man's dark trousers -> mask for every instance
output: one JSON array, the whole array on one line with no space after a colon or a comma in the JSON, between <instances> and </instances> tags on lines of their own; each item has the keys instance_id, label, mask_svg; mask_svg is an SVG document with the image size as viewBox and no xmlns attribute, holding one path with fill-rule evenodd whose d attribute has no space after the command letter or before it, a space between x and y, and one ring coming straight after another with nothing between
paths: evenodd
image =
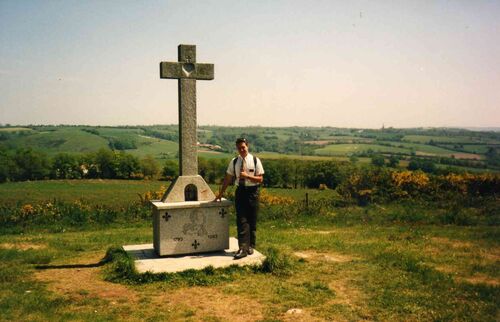
<instances>
[{"instance_id":1,"label":"man's dark trousers","mask_svg":"<svg viewBox=\"0 0 500 322\"><path fill-rule=\"evenodd\" d=\"M242 249L248 249L248 247L255 248L256 238L256 226L259 203L259 193L258 186L247 187L239 185L236 190L235 197L235 202L237 221L238 238L239 248Z\"/></svg>"}]
</instances>

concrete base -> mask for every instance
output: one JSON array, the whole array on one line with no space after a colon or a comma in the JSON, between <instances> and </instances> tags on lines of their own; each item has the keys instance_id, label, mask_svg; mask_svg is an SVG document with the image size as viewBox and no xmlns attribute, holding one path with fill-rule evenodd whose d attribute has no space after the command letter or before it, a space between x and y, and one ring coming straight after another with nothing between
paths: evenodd
<instances>
[{"instance_id":1,"label":"concrete base","mask_svg":"<svg viewBox=\"0 0 500 322\"><path fill-rule=\"evenodd\" d=\"M223 250L229 248L229 209L232 205L231 201L225 200L218 202L212 201L195 201L166 203L162 202L152 202L153 208L153 243L156 253L160 256L165 256L187 254L203 253Z\"/></svg>"},{"instance_id":2,"label":"concrete base","mask_svg":"<svg viewBox=\"0 0 500 322\"><path fill-rule=\"evenodd\" d=\"M255 250L253 254L239 260L234 260L233 257L238 249L238 240L231 236L229 244L230 248L222 251L192 255L161 257L157 256L153 248L153 244L131 245L123 246L124 250L137 259L135 261L136 268L139 273L144 273L148 271L154 273L171 273L184 271L190 269L200 270L211 265L215 268L226 267L233 265L243 266L250 265L261 265L266 256Z\"/></svg>"}]
</instances>

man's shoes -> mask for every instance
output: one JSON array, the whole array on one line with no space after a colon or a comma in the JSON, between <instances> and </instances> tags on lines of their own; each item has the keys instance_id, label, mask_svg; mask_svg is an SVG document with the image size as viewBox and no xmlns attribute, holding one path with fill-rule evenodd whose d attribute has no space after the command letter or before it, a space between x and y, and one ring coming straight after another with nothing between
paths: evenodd
<instances>
[{"instance_id":1,"label":"man's shoes","mask_svg":"<svg viewBox=\"0 0 500 322\"><path fill-rule=\"evenodd\" d=\"M254 253L254 249L251 247L249 247L248 251L248 255L253 255Z\"/></svg>"},{"instance_id":2,"label":"man's shoes","mask_svg":"<svg viewBox=\"0 0 500 322\"><path fill-rule=\"evenodd\" d=\"M247 256L248 254L246 250L241 248L240 248L236 254L234 255L234 259L237 260L238 260Z\"/></svg>"}]
</instances>

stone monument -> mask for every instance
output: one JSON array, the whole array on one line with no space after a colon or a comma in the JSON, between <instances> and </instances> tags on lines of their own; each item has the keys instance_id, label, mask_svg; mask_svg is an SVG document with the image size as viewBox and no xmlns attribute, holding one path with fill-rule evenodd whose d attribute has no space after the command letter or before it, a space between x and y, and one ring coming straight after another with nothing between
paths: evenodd
<instances>
[{"instance_id":1,"label":"stone monument","mask_svg":"<svg viewBox=\"0 0 500 322\"><path fill-rule=\"evenodd\" d=\"M198 173L197 146L196 97L196 80L214 80L214 64L196 63L196 45L178 45L178 62L160 62L160 78L173 79L178 79L179 146L179 177L172 182L161 201L153 201L153 243L155 252L160 256L219 251L229 248L229 235L228 208L233 204L225 199L215 203L215 195L203 178Z\"/></svg>"}]
</instances>

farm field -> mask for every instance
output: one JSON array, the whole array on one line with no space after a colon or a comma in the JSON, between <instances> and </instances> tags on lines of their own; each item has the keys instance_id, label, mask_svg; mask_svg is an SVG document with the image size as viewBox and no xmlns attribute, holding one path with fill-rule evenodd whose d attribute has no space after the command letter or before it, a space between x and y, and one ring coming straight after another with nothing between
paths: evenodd
<instances>
[{"instance_id":1,"label":"farm field","mask_svg":"<svg viewBox=\"0 0 500 322\"><path fill-rule=\"evenodd\" d=\"M338 156L349 155L358 152L364 152L370 150L381 153L402 153L409 154L411 150L390 146L386 146L375 144L332 144L334 145L329 145L323 148L316 149L315 153L319 155L327 155Z\"/></svg>"},{"instance_id":2,"label":"farm field","mask_svg":"<svg viewBox=\"0 0 500 322\"><path fill-rule=\"evenodd\" d=\"M30 128L22 127L7 127L5 128L0 128L0 132L21 132L28 131L26 132L34 131Z\"/></svg>"},{"instance_id":3,"label":"farm field","mask_svg":"<svg viewBox=\"0 0 500 322\"><path fill-rule=\"evenodd\" d=\"M457 144L442 144L439 146L442 146L449 149L461 150L465 150L467 152L475 154L483 154L487 152L489 148L493 146L494 145L478 144L468 144L470 145L464 144L460 144L458 147Z\"/></svg>"},{"instance_id":4,"label":"farm field","mask_svg":"<svg viewBox=\"0 0 500 322\"><path fill-rule=\"evenodd\" d=\"M105 205L116 206L128 204L139 200L138 194L143 194L148 191L154 191L159 190L161 186L169 185L169 182L161 181L135 180L106 180L96 179L94 180L49 180L26 182L13 182L0 184L0 205L13 204L17 203L28 204L39 203L56 199L71 202L77 200L84 200L93 203L97 203Z\"/></svg>"},{"instance_id":5,"label":"farm field","mask_svg":"<svg viewBox=\"0 0 500 322\"><path fill-rule=\"evenodd\" d=\"M9 142L12 146L26 148L33 148L44 152L50 155L62 152L75 153L82 153L95 151L102 148L107 148L108 144L107 140L101 137L82 131L69 128L62 128L55 131L32 131L30 135L24 135L14 138Z\"/></svg>"},{"instance_id":6,"label":"farm field","mask_svg":"<svg viewBox=\"0 0 500 322\"><path fill-rule=\"evenodd\" d=\"M348 159L347 157L343 157L321 156L317 155L313 156L307 155L302 155L290 154L292 155L281 154L273 152L259 152L254 154L260 158L265 159L284 159L307 160L313 160L317 161L326 160L330 160L347 161Z\"/></svg>"},{"instance_id":7,"label":"farm field","mask_svg":"<svg viewBox=\"0 0 500 322\"><path fill-rule=\"evenodd\" d=\"M378 130L364 129L345 129L325 127L290 127L289 128L198 126L198 141L205 146L199 146L199 156L209 159L218 159L231 158L234 154L234 138L244 136L250 140L251 152L269 159L283 158L305 160L348 160L351 155L355 155L361 163L370 162L373 155L383 154L387 161L393 154L398 157L404 155L401 165L411 158L428 159L434 162L459 167L471 167L479 169L499 170L500 134L493 132L478 132L456 129L384 129ZM22 126L0 127L0 150L13 154L19 149L31 149L52 157L62 153L68 153L76 156L95 152L103 149L130 154L141 159L150 156L162 163L166 160L176 160L178 153L178 141L177 125L157 125L151 126L102 127L82 126L38 126L26 127Z\"/></svg>"},{"instance_id":8,"label":"farm field","mask_svg":"<svg viewBox=\"0 0 500 322\"><path fill-rule=\"evenodd\" d=\"M378 223L376 218L408 211L415 215L420 211L432 214L433 210L424 208L409 209L401 204L337 208L323 214L304 214L298 217L273 218L265 206L258 230L258 249L277 261L275 270L268 272L249 269L235 269L175 275L155 282L129 282L120 279L110 282L113 264L102 261L108 248L127 244L152 243L152 227L149 219L136 219L110 225L70 226L58 232L42 227L27 227L24 233L4 233L0 235L0 308L3 320L116 320L137 321L150 320L199 321L237 320L244 317L244 321L288 320L292 317L286 311L300 308L303 320L382 320L401 321L416 320L495 321L498 316L498 303L500 296L500 277L497 267L500 256L499 231L497 226L466 226L399 223L395 222ZM159 188L164 182L97 180L11 183L0 185L0 204L34 202L61 197L69 202L81 198L82 194L93 194L89 202L116 206L138 199L136 194ZM335 197L333 190L267 189L267 193L279 197L291 198L300 202L307 191L312 201ZM230 232L233 237L237 231L232 223Z\"/></svg>"},{"instance_id":9,"label":"farm field","mask_svg":"<svg viewBox=\"0 0 500 322\"><path fill-rule=\"evenodd\" d=\"M407 135L402 138L402 141L405 141L424 144L432 140L436 142L447 143L478 143L485 142L480 137L472 136L448 136L426 135Z\"/></svg>"}]
</instances>

